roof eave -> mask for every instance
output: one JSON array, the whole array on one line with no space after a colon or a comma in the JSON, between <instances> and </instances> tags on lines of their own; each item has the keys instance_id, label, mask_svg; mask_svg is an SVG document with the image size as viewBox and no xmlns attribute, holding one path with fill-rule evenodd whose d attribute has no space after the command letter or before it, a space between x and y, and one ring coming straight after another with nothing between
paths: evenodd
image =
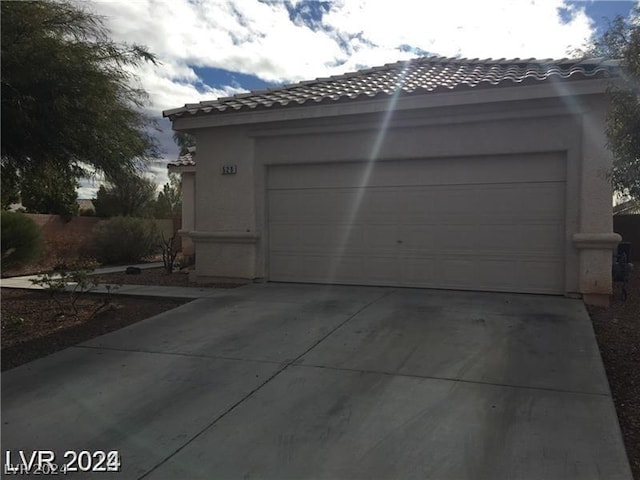
<instances>
[{"instance_id":1,"label":"roof eave","mask_svg":"<svg viewBox=\"0 0 640 480\"><path fill-rule=\"evenodd\" d=\"M179 165L171 164L171 163L167 165L168 171L172 173L188 173L195 172L196 170L196 165Z\"/></svg>"},{"instance_id":2,"label":"roof eave","mask_svg":"<svg viewBox=\"0 0 640 480\"><path fill-rule=\"evenodd\" d=\"M604 94L613 81L610 77L557 82L542 82L535 84L518 84L481 88L452 89L448 91L409 95L397 98L394 105L395 110L407 110L500 102L520 101L535 99ZM240 111L200 114L187 114L171 118L174 130L184 130L213 127L326 117L372 113L388 110L391 96L385 95L372 98L307 104L290 107L277 107Z\"/></svg>"}]
</instances>

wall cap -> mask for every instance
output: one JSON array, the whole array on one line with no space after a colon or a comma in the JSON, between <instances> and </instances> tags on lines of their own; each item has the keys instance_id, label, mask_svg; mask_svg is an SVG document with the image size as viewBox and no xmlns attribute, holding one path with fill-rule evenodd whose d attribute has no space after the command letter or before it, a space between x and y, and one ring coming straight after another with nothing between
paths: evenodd
<instances>
[{"instance_id":1,"label":"wall cap","mask_svg":"<svg viewBox=\"0 0 640 480\"><path fill-rule=\"evenodd\" d=\"M587 249L612 250L619 244L623 237L616 233L574 233L572 239L575 247L579 249Z\"/></svg>"},{"instance_id":2,"label":"wall cap","mask_svg":"<svg viewBox=\"0 0 640 480\"><path fill-rule=\"evenodd\" d=\"M188 235L194 242L221 243L256 243L260 237L257 233L251 232L218 232L196 231L189 231Z\"/></svg>"}]
</instances>

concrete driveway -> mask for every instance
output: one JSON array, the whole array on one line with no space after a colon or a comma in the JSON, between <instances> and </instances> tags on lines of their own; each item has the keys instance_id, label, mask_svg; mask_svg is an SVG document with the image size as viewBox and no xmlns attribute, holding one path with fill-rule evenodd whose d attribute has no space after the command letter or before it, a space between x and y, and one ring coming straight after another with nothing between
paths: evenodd
<instances>
[{"instance_id":1,"label":"concrete driveway","mask_svg":"<svg viewBox=\"0 0 640 480\"><path fill-rule=\"evenodd\" d=\"M19 451L56 450L59 461L65 450L119 451L123 473L101 473L98 478L138 479L291 478L566 479L631 479L612 400L589 319L581 301L541 296L382 288L265 284L225 291L2 374L2 444L15 460Z\"/></svg>"}]
</instances>

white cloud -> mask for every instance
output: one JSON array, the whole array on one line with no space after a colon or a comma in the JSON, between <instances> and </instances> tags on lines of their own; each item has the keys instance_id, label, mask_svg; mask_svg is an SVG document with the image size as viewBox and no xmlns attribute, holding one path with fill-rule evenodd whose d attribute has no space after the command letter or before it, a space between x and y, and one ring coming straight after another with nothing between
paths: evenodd
<instances>
[{"instance_id":1,"label":"white cloud","mask_svg":"<svg viewBox=\"0 0 640 480\"><path fill-rule=\"evenodd\" d=\"M404 44L443 56L459 56L471 58L494 58L563 57L569 48L578 46L591 35L592 27L590 20L581 8L570 7L571 19L565 24L558 14L558 8L567 7L562 0L527 1L515 0L488 1L460 0L453 2L416 2L408 0L395 0L393 4L371 0L349 0L334 5L324 22L337 30L340 34L347 35L351 32L362 32L362 37L374 44L391 49Z\"/></svg>"},{"instance_id":2,"label":"white cloud","mask_svg":"<svg viewBox=\"0 0 640 480\"><path fill-rule=\"evenodd\" d=\"M162 110L239 93L242 85L206 85L194 71L194 67L208 67L255 75L269 82L290 82L326 76L410 58L415 55L400 48L405 45L443 56L486 57L563 57L570 48L580 46L592 33L594 27L582 8L572 7L569 22L562 22L557 8L567 8L563 0L524 1L520 0L459 0L455 2L400 0L385 2L378 0L336 0L322 20L322 28L314 30L300 22L291 22L284 2L263 3L253 0L105 0L81 4L104 16L113 40L144 45L159 58L159 65L147 64L136 71L142 87L150 94L147 112L158 119ZM169 123L162 119L158 138L165 155L162 173L154 166L158 183L166 182L166 162L175 158L177 150L171 139Z\"/></svg>"},{"instance_id":3,"label":"white cloud","mask_svg":"<svg viewBox=\"0 0 640 480\"><path fill-rule=\"evenodd\" d=\"M579 46L592 32L592 23L581 8L571 7L572 18L566 23L559 17L558 8L566 7L564 0L524 1L520 0L435 2L360 0L341 0L334 2L323 20L324 29L313 30L290 20L284 2L263 3L252 0L217 1L155 0L97 1L90 6L105 18L115 40L147 45L158 57L162 65L142 69L143 85L152 95L152 102L157 109L172 108L188 102L234 93L239 89L228 86L195 89L198 79L191 66L219 68L258 76L266 81L287 82L341 73L366 65L371 66L407 58L413 55L398 49L402 44L444 56L485 57L563 57L570 48ZM340 47L349 44L347 51Z\"/></svg>"},{"instance_id":4,"label":"white cloud","mask_svg":"<svg viewBox=\"0 0 640 480\"><path fill-rule=\"evenodd\" d=\"M228 96L244 91L236 86L225 86L218 88L211 87L201 82L191 68L186 66L167 62L158 65L146 64L135 71L144 89L148 92L150 101L146 108L150 114L160 116L163 110L180 106L186 103L195 103L202 100L208 100L219 97Z\"/></svg>"}]
</instances>

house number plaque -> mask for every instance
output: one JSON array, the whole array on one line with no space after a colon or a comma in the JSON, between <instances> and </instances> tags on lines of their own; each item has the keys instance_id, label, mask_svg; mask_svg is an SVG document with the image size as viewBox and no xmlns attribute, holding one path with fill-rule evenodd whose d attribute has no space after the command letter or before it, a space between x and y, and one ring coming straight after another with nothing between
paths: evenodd
<instances>
[{"instance_id":1,"label":"house number plaque","mask_svg":"<svg viewBox=\"0 0 640 480\"><path fill-rule=\"evenodd\" d=\"M236 174L237 172L237 165L233 164L235 165L223 165L222 168L222 174L225 175L229 175Z\"/></svg>"}]
</instances>

